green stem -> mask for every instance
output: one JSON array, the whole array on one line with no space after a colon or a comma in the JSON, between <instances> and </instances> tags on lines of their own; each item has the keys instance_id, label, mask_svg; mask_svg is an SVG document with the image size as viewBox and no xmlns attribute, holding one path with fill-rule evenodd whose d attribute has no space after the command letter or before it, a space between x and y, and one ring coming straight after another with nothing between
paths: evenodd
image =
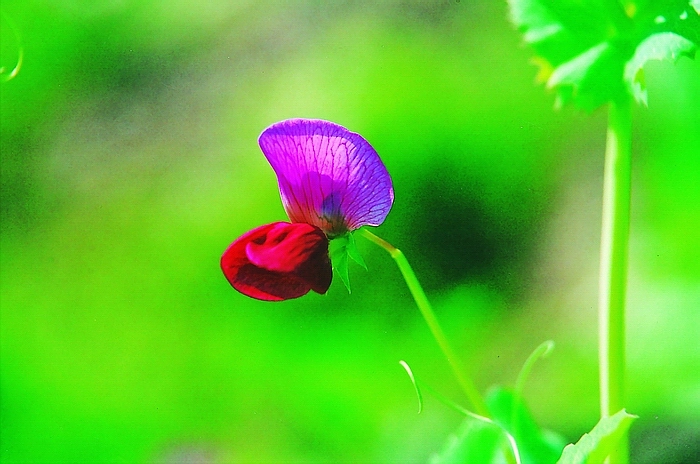
<instances>
[{"instance_id":1,"label":"green stem","mask_svg":"<svg viewBox=\"0 0 700 464\"><path fill-rule=\"evenodd\" d=\"M489 417L488 409L477 388L465 371L460 360L453 350L436 318L431 306L413 270L402 252L384 240L365 229L360 229L360 233L367 239L386 250L396 262L407 284L412 295L440 348L447 359L460 386L478 414Z\"/></svg>"},{"instance_id":2,"label":"green stem","mask_svg":"<svg viewBox=\"0 0 700 464\"><path fill-rule=\"evenodd\" d=\"M625 296L626 292L630 205L631 161L631 103L626 100L621 102L611 102L610 106L605 158L599 292L599 333L600 395L601 417L611 416L623 408L625 357ZM610 456L610 462L616 464L629 462L628 439L626 434L621 440L620 445Z\"/></svg>"}]
</instances>

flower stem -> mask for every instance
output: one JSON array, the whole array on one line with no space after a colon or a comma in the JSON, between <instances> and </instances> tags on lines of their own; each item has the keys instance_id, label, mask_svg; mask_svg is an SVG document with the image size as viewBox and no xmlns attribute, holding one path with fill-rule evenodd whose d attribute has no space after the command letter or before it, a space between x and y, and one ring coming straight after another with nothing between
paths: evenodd
<instances>
[{"instance_id":1,"label":"flower stem","mask_svg":"<svg viewBox=\"0 0 700 464\"><path fill-rule=\"evenodd\" d=\"M605 159L601 245L599 295L599 335L600 397L601 417L611 416L623 408L625 357L625 304L630 212L631 156L631 105L629 100L610 103ZM629 462L628 437L626 433L616 450L609 457L611 464L625 463Z\"/></svg>"},{"instance_id":2,"label":"flower stem","mask_svg":"<svg viewBox=\"0 0 700 464\"><path fill-rule=\"evenodd\" d=\"M453 350L437 320L430 304L413 270L402 252L384 240L365 229L360 229L360 233L367 239L386 250L396 262L408 286L410 291L433 335L446 358L460 386L478 414L485 416L490 416L485 403L475 385L464 369L460 360Z\"/></svg>"}]
</instances>

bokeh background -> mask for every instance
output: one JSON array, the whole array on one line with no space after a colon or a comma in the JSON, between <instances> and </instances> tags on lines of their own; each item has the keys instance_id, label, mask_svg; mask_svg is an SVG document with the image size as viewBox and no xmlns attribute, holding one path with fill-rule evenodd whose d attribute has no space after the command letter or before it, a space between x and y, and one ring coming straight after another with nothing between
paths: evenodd
<instances>
[{"instance_id":1,"label":"bokeh background","mask_svg":"<svg viewBox=\"0 0 700 464\"><path fill-rule=\"evenodd\" d=\"M404 358L418 376L445 395L467 405L392 261L382 250L357 239L370 271L351 267L352 294L336 279L328 293L275 304L250 300L231 289L219 269L218 258L231 241L253 227L284 218L274 174L257 147L257 135L271 123L290 117L328 118L364 135L380 153L394 180L396 199L392 212L376 233L403 249L424 284L439 317L482 392L497 384L512 386L525 358L542 340L555 340L556 351L535 366L524 393L539 424L575 441L597 421L597 272L606 113L552 110L553 97L535 83L531 54L508 21L505 1L447 0L323 1L2 0L2 66L12 69L22 46L25 62L16 78L0 85L2 101L1 138L0 457L3 462L425 462L459 426L463 417L426 395L424 412L417 416L415 392L398 361ZM646 70L650 108L635 108L628 323L628 410L642 416L632 429L633 460L640 463L695 462L700 446L700 63L683 58L677 64L651 63Z\"/></svg>"}]
</instances>

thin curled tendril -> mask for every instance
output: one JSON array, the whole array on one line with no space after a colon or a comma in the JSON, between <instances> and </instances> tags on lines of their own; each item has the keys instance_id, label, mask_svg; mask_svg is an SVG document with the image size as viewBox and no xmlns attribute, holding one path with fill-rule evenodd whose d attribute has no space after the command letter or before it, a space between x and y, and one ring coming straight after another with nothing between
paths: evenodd
<instances>
[{"instance_id":1,"label":"thin curled tendril","mask_svg":"<svg viewBox=\"0 0 700 464\"><path fill-rule=\"evenodd\" d=\"M404 368L408 375L412 383L416 393L418 401L418 414L422 413L422 407L423 403L422 399L422 395L412 371L408 364L404 361L400 359L399 364Z\"/></svg>"},{"instance_id":2,"label":"thin curled tendril","mask_svg":"<svg viewBox=\"0 0 700 464\"><path fill-rule=\"evenodd\" d=\"M511 414L511 426L517 435L517 432L519 423L518 418L518 411L523 401L523 392L525 383L534 364L540 359L548 356L554 348L555 344L552 340L547 340L539 345L530 355L525 362L518 376L515 384L512 409Z\"/></svg>"},{"instance_id":3,"label":"thin curled tendril","mask_svg":"<svg viewBox=\"0 0 700 464\"><path fill-rule=\"evenodd\" d=\"M14 37L18 47L17 59L16 63L12 69L8 71L6 66L0 66L0 82L7 82L17 76L22 66L24 55L24 49L21 43L20 36L17 29L9 18L4 12L0 12L2 20L12 33Z\"/></svg>"}]
</instances>

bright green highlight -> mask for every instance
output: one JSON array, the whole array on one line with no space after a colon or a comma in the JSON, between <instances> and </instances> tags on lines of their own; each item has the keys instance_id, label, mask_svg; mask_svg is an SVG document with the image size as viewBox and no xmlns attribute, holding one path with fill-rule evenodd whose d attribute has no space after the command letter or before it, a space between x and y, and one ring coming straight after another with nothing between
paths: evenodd
<instances>
[{"instance_id":1,"label":"bright green highlight","mask_svg":"<svg viewBox=\"0 0 700 464\"><path fill-rule=\"evenodd\" d=\"M474 383L464 370L462 363L452 348L436 318L431 306L413 270L402 252L384 240L363 228L359 232L367 239L386 250L396 262L424 318L453 371L461 388L477 412L482 415L488 416L488 410Z\"/></svg>"},{"instance_id":2,"label":"bright green highlight","mask_svg":"<svg viewBox=\"0 0 700 464\"><path fill-rule=\"evenodd\" d=\"M590 433L584 434L576 444L567 445L563 452L557 464L600 464L604 462L605 458L609 455L611 456L611 463L617 464L619 462L614 457L618 454L614 451L619 449L630 426L637 416L629 414L623 409L611 416L601 419L596 426L592 429Z\"/></svg>"}]
</instances>

